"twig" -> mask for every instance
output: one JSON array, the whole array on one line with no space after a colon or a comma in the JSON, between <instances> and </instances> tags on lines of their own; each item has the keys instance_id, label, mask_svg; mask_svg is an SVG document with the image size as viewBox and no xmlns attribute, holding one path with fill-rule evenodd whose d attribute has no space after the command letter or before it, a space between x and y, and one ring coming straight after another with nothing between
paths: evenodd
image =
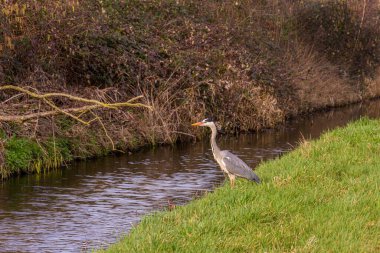
<instances>
[{"instance_id":1,"label":"twig","mask_svg":"<svg viewBox=\"0 0 380 253\"><path fill-rule=\"evenodd\" d=\"M36 137L37 130L39 122L39 117L37 117L34 129L33 136ZM40 112L41 108L41 101L39 101L38 114Z\"/></svg>"},{"instance_id":2,"label":"twig","mask_svg":"<svg viewBox=\"0 0 380 253\"><path fill-rule=\"evenodd\" d=\"M4 104L20 96L22 96L22 94L17 94L8 99L0 103L3 104Z\"/></svg>"},{"instance_id":3,"label":"twig","mask_svg":"<svg viewBox=\"0 0 380 253\"><path fill-rule=\"evenodd\" d=\"M89 123L83 120L68 112L63 110L58 107L52 102L49 100L45 98L42 99L53 108L57 110L58 112L62 112L61 113L73 118L74 119L86 125L89 125Z\"/></svg>"},{"instance_id":4,"label":"twig","mask_svg":"<svg viewBox=\"0 0 380 253\"><path fill-rule=\"evenodd\" d=\"M189 136L195 139L196 139L196 136L188 133L177 131L172 131L170 132L184 135Z\"/></svg>"},{"instance_id":5,"label":"twig","mask_svg":"<svg viewBox=\"0 0 380 253\"><path fill-rule=\"evenodd\" d=\"M89 112L94 115L94 120L98 120L98 121L101 125L104 131L106 136L110 141L112 145L112 150L115 150L115 146L113 141L111 137L109 136L108 132L103 123L101 119L92 111Z\"/></svg>"}]
</instances>

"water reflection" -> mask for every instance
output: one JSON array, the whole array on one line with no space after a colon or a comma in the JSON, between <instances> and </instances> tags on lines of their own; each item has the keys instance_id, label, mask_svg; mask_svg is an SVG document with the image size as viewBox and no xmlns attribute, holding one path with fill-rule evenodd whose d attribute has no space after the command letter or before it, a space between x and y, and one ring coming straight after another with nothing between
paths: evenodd
<instances>
[{"instance_id":1,"label":"water reflection","mask_svg":"<svg viewBox=\"0 0 380 253\"><path fill-rule=\"evenodd\" d=\"M66 169L42 175L31 175L15 178L0 184L0 252L74 252L85 251L91 248L104 246L114 241L138 222L142 215L167 206L169 202L177 205L185 203L205 191L209 191L222 182L225 178L213 160L209 144L207 140L174 147L163 147L153 150L142 151L131 155L113 156L89 161L75 162ZM318 113L310 117L292 121L285 126L255 134L232 137L221 136L218 141L221 147L232 151L254 167L263 160L270 159L292 149L301 138L314 138L319 136L322 132L344 124L363 115L374 117L380 117L380 101L374 101L370 103L342 108L323 113Z\"/></svg>"}]
</instances>

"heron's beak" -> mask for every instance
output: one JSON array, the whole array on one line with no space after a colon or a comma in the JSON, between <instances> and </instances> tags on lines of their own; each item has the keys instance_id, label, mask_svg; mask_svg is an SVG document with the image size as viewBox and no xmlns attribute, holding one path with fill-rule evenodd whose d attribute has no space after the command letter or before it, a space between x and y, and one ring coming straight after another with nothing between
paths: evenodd
<instances>
[{"instance_id":1,"label":"heron's beak","mask_svg":"<svg viewBox=\"0 0 380 253\"><path fill-rule=\"evenodd\" d=\"M199 122L192 124L192 126L202 126L204 124L202 122Z\"/></svg>"}]
</instances>

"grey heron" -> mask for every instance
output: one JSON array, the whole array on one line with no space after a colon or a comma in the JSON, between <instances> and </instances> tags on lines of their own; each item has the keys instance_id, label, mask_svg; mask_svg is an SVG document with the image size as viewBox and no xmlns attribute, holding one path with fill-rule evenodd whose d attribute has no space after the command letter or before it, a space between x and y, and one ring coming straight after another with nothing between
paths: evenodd
<instances>
[{"instance_id":1,"label":"grey heron","mask_svg":"<svg viewBox=\"0 0 380 253\"><path fill-rule=\"evenodd\" d=\"M215 159L221 168L223 172L227 174L230 180L231 188L234 188L235 177L241 177L255 182L260 184L260 179L252 170L247 164L238 157L230 152L226 150L221 151L219 147L217 146L216 141L217 129L215 123L211 119L207 118L199 122L192 124L192 126L206 126L210 128L212 132L210 141L213 155Z\"/></svg>"}]
</instances>

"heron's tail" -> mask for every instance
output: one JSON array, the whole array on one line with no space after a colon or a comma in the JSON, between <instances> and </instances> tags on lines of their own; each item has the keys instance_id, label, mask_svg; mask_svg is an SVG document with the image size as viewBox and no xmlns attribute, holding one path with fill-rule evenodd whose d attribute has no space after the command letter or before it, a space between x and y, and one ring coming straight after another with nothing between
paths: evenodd
<instances>
[{"instance_id":1,"label":"heron's tail","mask_svg":"<svg viewBox=\"0 0 380 253\"><path fill-rule=\"evenodd\" d=\"M261 182L260 178L252 171L250 177L248 179L257 183L258 184L262 183Z\"/></svg>"}]
</instances>

